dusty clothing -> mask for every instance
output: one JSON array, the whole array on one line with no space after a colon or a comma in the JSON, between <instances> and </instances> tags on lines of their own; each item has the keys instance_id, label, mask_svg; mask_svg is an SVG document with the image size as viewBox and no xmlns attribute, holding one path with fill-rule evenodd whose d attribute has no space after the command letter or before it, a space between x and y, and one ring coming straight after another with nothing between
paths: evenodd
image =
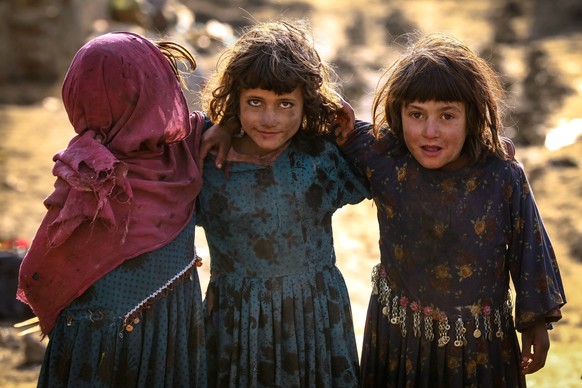
<instances>
[{"instance_id":1,"label":"dusty clothing","mask_svg":"<svg viewBox=\"0 0 582 388\"><path fill-rule=\"evenodd\" d=\"M145 38L131 33L111 33L95 38L81 48L73 60L63 86L63 101L76 135L54 159L55 190L45 201L47 211L20 269L18 297L29 304L38 316L42 330L50 339L38 386L106 386L141 387L206 386L202 297L196 270L194 249L195 201L201 186L201 176L196 164L200 134L205 119L201 113L189 114L187 102L170 64L157 47Z\"/></svg>"},{"instance_id":2,"label":"dusty clothing","mask_svg":"<svg viewBox=\"0 0 582 388\"><path fill-rule=\"evenodd\" d=\"M517 162L494 158L451 172L424 169L409 153L396 153L396 140L388 135L375 142L364 123L358 123L356 132L344 145L343 150L368 177L378 210L381 262L373 271L373 289L367 317L361 367L363 385L374 387L395 386L492 387L525 385L525 380L519 371L520 353L513 320L511 300L508 296L511 276L515 288L516 312L515 326L519 331L566 303L554 253L523 170Z\"/></svg>"},{"instance_id":3,"label":"dusty clothing","mask_svg":"<svg viewBox=\"0 0 582 388\"><path fill-rule=\"evenodd\" d=\"M202 300L193 245L194 219L190 224L174 241L155 251L144 254L125 262L98 281L62 311L52 332L39 379L39 387L206 387L204 332Z\"/></svg>"},{"instance_id":4,"label":"dusty clothing","mask_svg":"<svg viewBox=\"0 0 582 388\"><path fill-rule=\"evenodd\" d=\"M59 313L96 281L128 259L156 249L173 240L185 227L193 215L195 199L200 189L201 180L196 161L203 116L197 113L191 127L187 102L167 60L153 44L144 38L130 33L110 33L94 39L81 48L73 60L63 84L63 101L76 135L65 149L54 156L55 191L44 201L47 211L20 269L18 298L31 306L38 317L43 333L49 333Z\"/></svg>"},{"instance_id":5,"label":"dusty clothing","mask_svg":"<svg viewBox=\"0 0 582 388\"><path fill-rule=\"evenodd\" d=\"M213 161L205 161L203 190L200 195L199 224L204 228L210 249L211 277L205 302L207 313L207 332L209 387L356 387L359 372L357 353L349 297L343 277L336 266L331 220L333 213L344 205L358 203L368 195L367 189L356 178L334 145L323 142L323 149L313 153L302 152L292 143L270 164L263 164L228 161L222 171L213 167ZM230 161L236 156L231 149Z\"/></svg>"}]
</instances>

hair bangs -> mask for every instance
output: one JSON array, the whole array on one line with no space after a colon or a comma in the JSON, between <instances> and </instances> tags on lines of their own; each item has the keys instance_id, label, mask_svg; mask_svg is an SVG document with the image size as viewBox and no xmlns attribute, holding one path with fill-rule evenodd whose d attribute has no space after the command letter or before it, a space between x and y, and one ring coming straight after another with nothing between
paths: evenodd
<instances>
[{"instance_id":1,"label":"hair bangs","mask_svg":"<svg viewBox=\"0 0 582 388\"><path fill-rule=\"evenodd\" d=\"M464 82L464 78L450 71L450 69L437 66L428 66L423 69L417 70L409 79L409 83L403 96L403 100L408 103L415 101L423 102L432 101L464 102L468 100L469 95L466 82Z\"/></svg>"},{"instance_id":2,"label":"hair bangs","mask_svg":"<svg viewBox=\"0 0 582 388\"><path fill-rule=\"evenodd\" d=\"M243 89L253 89L257 88L272 91L278 94L290 93L298 87L303 85L304 79L292 67L288 62L284 63L274 55L261 55L248 62L248 66L243 71L239 72L240 76L240 87Z\"/></svg>"}]
</instances>

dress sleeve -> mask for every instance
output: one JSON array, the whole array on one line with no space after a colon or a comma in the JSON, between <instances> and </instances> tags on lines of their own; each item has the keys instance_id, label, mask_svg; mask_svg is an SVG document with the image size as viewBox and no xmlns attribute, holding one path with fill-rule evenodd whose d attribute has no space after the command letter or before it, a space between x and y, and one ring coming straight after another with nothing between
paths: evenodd
<instances>
[{"instance_id":1,"label":"dress sleeve","mask_svg":"<svg viewBox=\"0 0 582 388\"><path fill-rule=\"evenodd\" d=\"M358 173L364 177L368 177L367 170L368 162L367 160L369 153L373 146L374 138L371 132L372 124L360 120L356 120L355 127L346 140L337 143L343 155L350 164Z\"/></svg>"},{"instance_id":2,"label":"dress sleeve","mask_svg":"<svg viewBox=\"0 0 582 388\"><path fill-rule=\"evenodd\" d=\"M562 317L558 310L566 303L564 290L555 253L539 212L527 178L521 166L514 161L511 165L513 170L513 178L510 203L511 213L512 237L508 248L510 272L516 292L516 330L521 331L530 326L541 317L545 317L546 322L556 321Z\"/></svg>"},{"instance_id":3,"label":"dress sleeve","mask_svg":"<svg viewBox=\"0 0 582 388\"><path fill-rule=\"evenodd\" d=\"M371 194L368 180L346 160L336 146L332 146L336 155L334 159L337 158L337 170L335 174L336 178L336 194L334 200L334 207L339 208L347 204L355 204L359 203L365 199L371 199Z\"/></svg>"},{"instance_id":4,"label":"dress sleeve","mask_svg":"<svg viewBox=\"0 0 582 388\"><path fill-rule=\"evenodd\" d=\"M208 116L204 113L200 111L195 111L190 114L190 123L192 128L192 132L187 141L192 153L194 160L197 160L199 153L199 148L200 146L202 133L208 129L212 124ZM195 210L196 224L199 225L202 221L202 214L200 214L200 210L198 204L198 197L195 202Z\"/></svg>"}]
</instances>

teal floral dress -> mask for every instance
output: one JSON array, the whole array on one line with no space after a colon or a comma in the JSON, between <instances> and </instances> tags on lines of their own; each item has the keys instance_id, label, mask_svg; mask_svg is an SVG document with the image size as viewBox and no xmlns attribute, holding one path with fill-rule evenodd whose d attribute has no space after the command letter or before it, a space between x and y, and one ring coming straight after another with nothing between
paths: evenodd
<instances>
[{"instance_id":1,"label":"teal floral dress","mask_svg":"<svg viewBox=\"0 0 582 388\"><path fill-rule=\"evenodd\" d=\"M194 249L194 237L195 215L189 225L171 242L162 248L126 261L94 284L81 296L62 311L52 332L38 382L40 387L206 387L206 350L204 344L204 319L201 293Z\"/></svg>"},{"instance_id":2,"label":"teal floral dress","mask_svg":"<svg viewBox=\"0 0 582 388\"><path fill-rule=\"evenodd\" d=\"M362 385L372 387L516 387L525 385L525 378L520 372L520 352L515 329L521 331L540 317L549 317L566 302L554 253L522 167L516 161L505 161L492 157L482 162L451 172L425 169L408 153L398 153L396 139L389 135L377 141L371 135L367 124L358 122L356 131L343 147L343 151L368 178L379 221L381 262L372 272L373 289L369 304L362 355ZM511 277L516 296L508 295ZM516 299L514 324L512 300Z\"/></svg>"},{"instance_id":3,"label":"teal floral dress","mask_svg":"<svg viewBox=\"0 0 582 388\"><path fill-rule=\"evenodd\" d=\"M206 160L203 175L203 189L199 197L199 224L204 228L210 251L211 275L205 301L207 317L207 343L209 387L354 387L358 385L358 358L348 292L343 278L336 264L331 223L333 213L344 205L358 203L368 195L368 191L343 159L335 145L323 142L305 152L293 142L271 163L227 162L223 170L215 169L213 160Z\"/></svg>"}]
</instances>

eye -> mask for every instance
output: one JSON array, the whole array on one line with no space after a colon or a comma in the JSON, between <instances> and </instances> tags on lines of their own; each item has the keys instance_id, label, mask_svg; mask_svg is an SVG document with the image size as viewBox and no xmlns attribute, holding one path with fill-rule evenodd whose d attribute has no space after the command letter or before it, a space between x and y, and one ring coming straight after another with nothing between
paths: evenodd
<instances>
[{"instance_id":1,"label":"eye","mask_svg":"<svg viewBox=\"0 0 582 388\"><path fill-rule=\"evenodd\" d=\"M281 101L280 103L280 107L284 109L288 109L293 107L295 105L292 102L288 101Z\"/></svg>"},{"instance_id":2,"label":"eye","mask_svg":"<svg viewBox=\"0 0 582 388\"><path fill-rule=\"evenodd\" d=\"M455 118L456 117L452 114L448 113L443 113L442 118L445 120L451 120Z\"/></svg>"},{"instance_id":3,"label":"eye","mask_svg":"<svg viewBox=\"0 0 582 388\"><path fill-rule=\"evenodd\" d=\"M261 101L259 99L253 98L247 101L248 104L253 107L257 107L261 105Z\"/></svg>"},{"instance_id":4,"label":"eye","mask_svg":"<svg viewBox=\"0 0 582 388\"><path fill-rule=\"evenodd\" d=\"M410 112L409 115L411 118L418 119L422 118L422 113L414 111L412 112Z\"/></svg>"}]
</instances>

